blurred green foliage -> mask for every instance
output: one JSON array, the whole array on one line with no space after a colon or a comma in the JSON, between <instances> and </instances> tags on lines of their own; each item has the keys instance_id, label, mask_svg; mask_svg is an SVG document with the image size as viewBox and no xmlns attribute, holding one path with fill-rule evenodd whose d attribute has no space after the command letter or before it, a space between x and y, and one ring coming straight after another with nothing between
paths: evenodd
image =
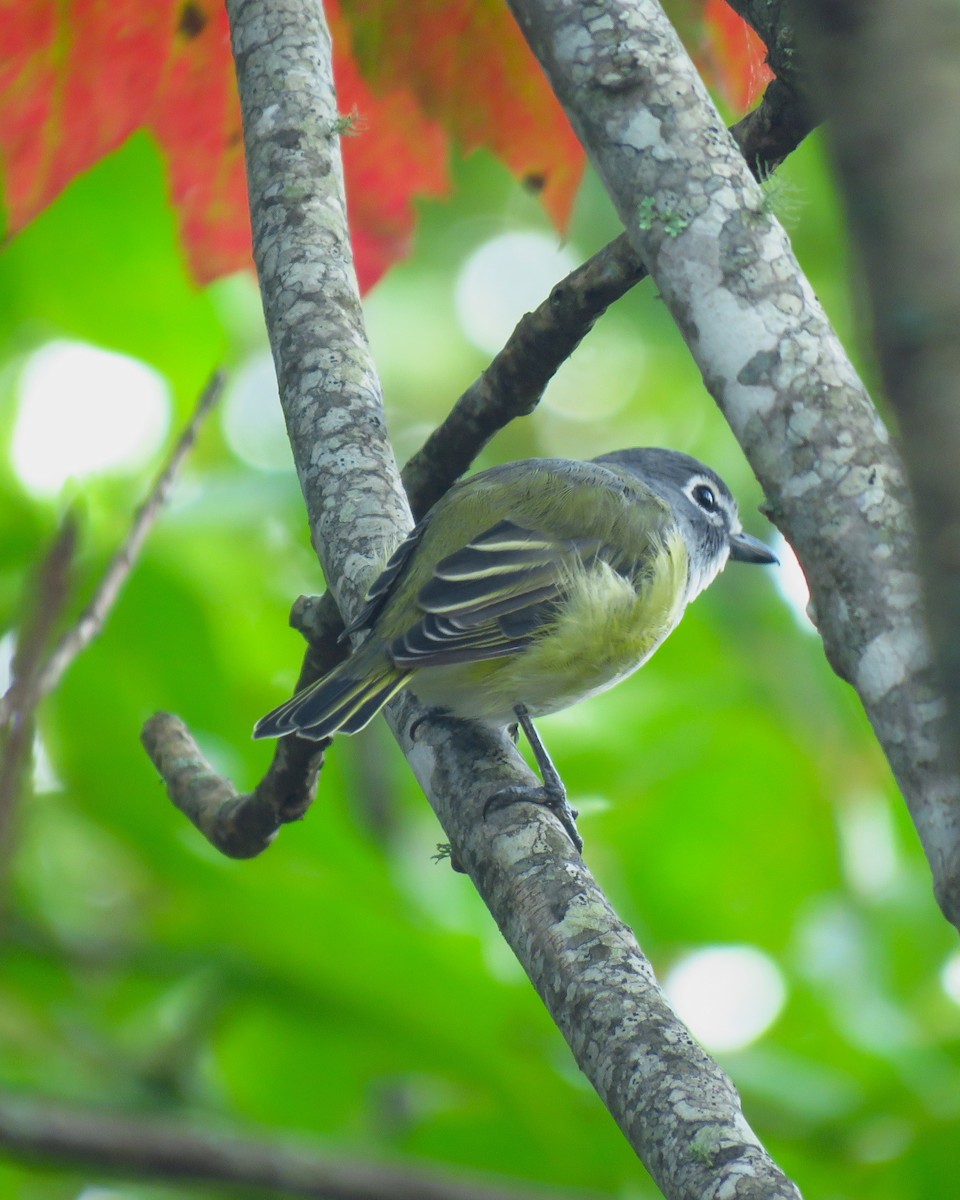
<instances>
[{"instance_id":1,"label":"blurred green foliage","mask_svg":"<svg viewBox=\"0 0 960 1200\"><path fill-rule=\"evenodd\" d=\"M410 1159L640 1199L658 1194L576 1066L466 879L430 860L440 831L382 722L331 751L316 807L256 862L225 861L173 810L137 740L142 721L158 708L180 712L213 760L244 789L256 783L271 754L248 730L293 685L301 649L286 620L294 596L321 588L293 472L259 471L233 454L217 419L206 430L105 631L40 710L40 736L51 771L22 802L3 898L0 968L0 1083L11 1089L137 1113L186 1115L196 1125L297 1133L342 1156ZM752 1045L720 1057L742 1090L747 1117L807 1194L833 1200L920 1200L954 1174L958 1109L958 1011L939 983L954 940L936 908L915 835L857 702L764 573L732 568L689 612L678 632L640 675L613 692L542 723L574 800L582 807L587 860L660 972L701 945L747 943L769 954L786 979L787 1003L774 1025ZM76 183L0 257L0 633L15 627L33 568L65 504L28 495L9 457L21 366L30 352L51 338L81 338L146 360L168 379L180 425L215 365L240 366L266 347L253 280L239 277L198 292L187 276L155 148L141 135ZM649 282L607 314L536 414L497 437L480 465L541 452L582 457L629 444L666 444L700 455L728 478L752 531L766 537L757 485ZM423 208L416 252L367 298L368 318L399 456L404 459L486 363L458 326L452 300L457 274L472 250L498 232L547 228L536 203L479 154L458 165L455 197ZM816 143L787 164L784 207L803 266L848 343L857 331L842 226ZM68 487L84 517L76 612L123 534L148 479L117 472ZM209 1196L211 1188L144 1186L0 1160L0 1194L24 1200L61 1200L100 1183L124 1198ZM566 246L580 259L617 233L617 224L596 180L586 180Z\"/></svg>"}]
</instances>

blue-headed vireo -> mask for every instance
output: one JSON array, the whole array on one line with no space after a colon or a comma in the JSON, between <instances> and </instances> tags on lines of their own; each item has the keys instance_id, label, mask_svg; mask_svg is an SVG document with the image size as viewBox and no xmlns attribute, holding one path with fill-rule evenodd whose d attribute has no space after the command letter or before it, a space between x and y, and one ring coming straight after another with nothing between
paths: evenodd
<instances>
[{"instance_id":1,"label":"blue-headed vireo","mask_svg":"<svg viewBox=\"0 0 960 1200\"><path fill-rule=\"evenodd\" d=\"M512 789L493 798L496 805L522 799L546 803L556 811L579 849L580 843L561 783L530 721L607 689L640 667L679 622L686 605L714 580L728 560L771 564L777 558L764 544L742 531L735 501L720 476L694 458L672 450L649 448L617 451L586 462L558 459L528 459L482 471L452 487L399 546L370 590L366 603L344 635L366 634L347 660L256 723L254 737L274 737L296 732L315 741L361 730L399 690L409 686L421 701L448 716L481 720L499 728L521 726L535 751L544 781L543 789Z\"/></svg>"}]
</instances>

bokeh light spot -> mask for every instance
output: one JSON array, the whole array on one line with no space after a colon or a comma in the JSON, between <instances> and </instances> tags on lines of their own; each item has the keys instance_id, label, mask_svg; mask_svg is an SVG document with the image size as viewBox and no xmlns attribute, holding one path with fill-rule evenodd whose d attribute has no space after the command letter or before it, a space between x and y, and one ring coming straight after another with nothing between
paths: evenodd
<instances>
[{"instance_id":1,"label":"bokeh light spot","mask_svg":"<svg viewBox=\"0 0 960 1200\"><path fill-rule=\"evenodd\" d=\"M224 399L223 426L225 438L235 454L250 465L263 470L289 470L293 468L293 459L281 409L273 359L269 352L263 351L248 358L231 380Z\"/></svg>"},{"instance_id":2,"label":"bokeh light spot","mask_svg":"<svg viewBox=\"0 0 960 1200\"><path fill-rule=\"evenodd\" d=\"M18 411L12 439L12 465L25 487L37 495L55 495L69 478L82 478L109 470L138 470L151 460L163 442L170 422L170 394L165 378L144 362L85 343L60 340L45 344L29 357L20 375Z\"/></svg>"},{"instance_id":3,"label":"bokeh light spot","mask_svg":"<svg viewBox=\"0 0 960 1200\"><path fill-rule=\"evenodd\" d=\"M555 237L532 231L517 231L499 235L480 245L465 261L455 282L455 306L458 319L467 338L481 350L493 354L500 350L520 318L541 303L555 285L578 264L572 252L557 245Z\"/></svg>"},{"instance_id":4,"label":"bokeh light spot","mask_svg":"<svg viewBox=\"0 0 960 1200\"><path fill-rule=\"evenodd\" d=\"M960 951L955 951L946 959L940 973L940 982L943 989L950 1000L960 1007Z\"/></svg>"},{"instance_id":5,"label":"bokeh light spot","mask_svg":"<svg viewBox=\"0 0 960 1200\"><path fill-rule=\"evenodd\" d=\"M792 546L779 534L773 542L772 548L780 560L779 566L773 568L774 581L799 626L805 633L816 634L816 628L808 615L807 608L810 598L810 593L803 570Z\"/></svg>"},{"instance_id":6,"label":"bokeh light spot","mask_svg":"<svg viewBox=\"0 0 960 1200\"><path fill-rule=\"evenodd\" d=\"M889 805L883 796L863 792L852 795L838 811L838 821L843 868L846 879L852 890L867 898L881 897L895 881L900 869L900 863L893 818Z\"/></svg>"},{"instance_id":7,"label":"bokeh light spot","mask_svg":"<svg viewBox=\"0 0 960 1200\"><path fill-rule=\"evenodd\" d=\"M703 1045L712 1051L731 1051L741 1049L758 1039L771 1025L782 1010L786 996L786 987L780 970L768 955L749 945L707 946L686 956L671 968L665 979L664 988L679 1016Z\"/></svg>"}]
</instances>

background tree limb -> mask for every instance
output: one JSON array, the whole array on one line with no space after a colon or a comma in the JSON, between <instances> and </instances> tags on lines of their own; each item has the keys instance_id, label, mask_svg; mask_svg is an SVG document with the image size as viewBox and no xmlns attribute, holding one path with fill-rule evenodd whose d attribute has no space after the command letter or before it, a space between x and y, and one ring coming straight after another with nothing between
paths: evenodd
<instances>
[{"instance_id":1,"label":"background tree limb","mask_svg":"<svg viewBox=\"0 0 960 1200\"><path fill-rule=\"evenodd\" d=\"M4 867L11 852L17 806L32 757L36 725L35 712L41 694L37 683L43 671L49 643L69 600L72 588L72 573L78 533L75 513L68 510L23 599L23 616L12 664L10 687L2 698L0 717L0 867Z\"/></svg>"},{"instance_id":2,"label":"background tree limb","mask_svg":"<svg viewBox=\"0 0 960 1200\"><path fill-rule=\"evenodd\" d=\"M141 553L146 538L168 498L174 482L204 420L219 398L224 376L218 371L204 390L192 416L176 440L166 462L136 513L123 543L111 559L82 613L54 642L55 633L73 597L74 583L72 572L78 537L76 513L68 511L23 601L23 615L13 662L11 685L0 698L0 846L4 855L10 853L10 830L19 793L32 756L38 705L58 684L73 662L99 635Z\"/></svg>"},{"instance_id":3,"label":"background tree limb","mask_svg":"<svg viewBox=\"0 0 960 1200\"><path fill-rule=\"evenodd\" d=\"M561 1200L591 1200L587 1194L523 1190L492 1179L471 1181L438 1171L325 1156L281 1142L190 1128L181 1123L70 1106L0 1093L0 1149L19 1159L88 1165L102 1171L169 1181L173 1179L264 1189L272 1196L279 1194L328 1200Z\"/></svg>"},{"instance_id":4,"label":"background tree limb","mask_svg":"<svg viewBox=\"0 0 960 1200\"><path fill-rule=\"evenodd\" d=\"M34 666L28 678L22 674L0 699L0 727L7 724L14 710L34 709L59 683L63 675L77 657L99 634L141 552L145 541L167 499L183 463L193 446L203 422L218 400L224 383L223 372L216 372L199 398L195 411L177 438L165 463L136 512L124 541L113 556L87 604L76 620ZM64 522L61 536L69 535L71 545L77 537L76 520L71 514ZM38 655L37 634L31 633L30 654ZM46 615L49 626L44 632L51 635L57 611ZM30 607L35 621L44 610L42 604L39 609ZM65 593L60 599L65 604L70 598Z\"/></svg>"}]
</instances>

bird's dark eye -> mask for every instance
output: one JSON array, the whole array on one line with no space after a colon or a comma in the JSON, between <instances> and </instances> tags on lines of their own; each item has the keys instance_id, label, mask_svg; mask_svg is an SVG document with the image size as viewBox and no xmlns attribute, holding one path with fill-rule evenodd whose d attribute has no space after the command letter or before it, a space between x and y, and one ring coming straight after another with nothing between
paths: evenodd
<instances>
[{"instance_id":1,"label":"bird's dark eye","mask_svg":"<svg viewBox=\"0 0 960 1200\"><path fill-rule=\"evenodd\" d=\"M692 492L693 499L705 512L710 513L717 511L718 506L715 494L712 488L705 484L700 484L695 487Z\"/></svg>"}]
</instances>

